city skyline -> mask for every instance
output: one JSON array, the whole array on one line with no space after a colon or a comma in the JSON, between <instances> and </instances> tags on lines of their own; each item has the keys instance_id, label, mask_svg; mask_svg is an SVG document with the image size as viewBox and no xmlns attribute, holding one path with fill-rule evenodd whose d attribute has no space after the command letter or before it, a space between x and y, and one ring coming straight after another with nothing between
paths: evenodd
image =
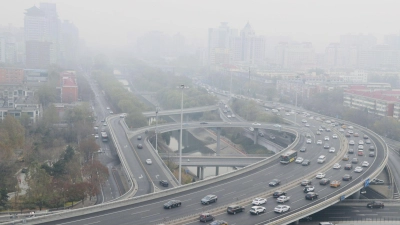
<instances>
[{"instance_id":1,"label":"city skyline","mask_svg":"<svg viewBox=\"0 0 400 225\"><path fill-rule=\"evenodd\" d=\"M52 0L47 1L27 0L18 0L7 3L7 7L3 7L0 11L1 26L12 24L17 27L23 27L23 12L34 5L38 6L42 2L56 3L58 15L61 20L68 20L74 23L80 31L80 36L87 41L88 46L112 48L135 45L137 38L151 31L160 31L170 35L180 33L185 37L188 44L200 47L207 47L207 30L222 22L227 22L232 28L241 29L249 21L257 35L272 36L288 36L299 42L312 42L318 53L323 52L330 43L339 41L341 34L372 34L378 38L378 43L382 43L384 34L399 34L400 28L394 21L400 21L400 15L396 13L395 1L339 1L321 2L313 0L297 1L289 0L279 1L251 1L241 2L219 1L186 2L182 0L177 0L165 2L156 0L148 1L118 1L112 4L102 2L69 0L70 1Z\"/></svg>"}]
</instances>

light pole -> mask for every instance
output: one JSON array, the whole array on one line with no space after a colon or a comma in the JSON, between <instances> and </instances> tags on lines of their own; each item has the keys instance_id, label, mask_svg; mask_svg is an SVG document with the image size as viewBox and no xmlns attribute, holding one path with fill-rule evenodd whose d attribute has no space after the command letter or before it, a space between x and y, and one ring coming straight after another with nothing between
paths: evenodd
<instances>
[{"instance_id":1,"label":"light pole","mask_svg":"<svg viewBox=\"0 0 400 225\"><path fill-rule=\"evenodd\" d=\"M156 135L156 139L155 148L157 154L158 152L158 148L157 148L158 146L158 141L157 143L158 138L157 140L158 134L158 114L159 108L160 107L156 106L156 126L155 131Z\"/></svg>"},{"instance_id":2,"label":"light pole","mask_svg":"<svg viewBox=\"0 0 400 225\"><path fill-rule=\"evenodd\" d=\"M232 94L232 75L231 71L229 71L230 73L230 98L231 100L233 95Z\"/></svg>"},{"instance_id":3,"label":"light pole","mask_svg":"<svg viewBox=\"0 0 400 225\"><path fill-rule=\"evenodd\" d=\"M181 89L181 114L180 131L180 136L179 153L179 185L183 184L181 182L181 181L182 157L182 133L183 115L183 90L187 88L189 88L183 84L177 87Z\"/></svg>"}]
</instances>

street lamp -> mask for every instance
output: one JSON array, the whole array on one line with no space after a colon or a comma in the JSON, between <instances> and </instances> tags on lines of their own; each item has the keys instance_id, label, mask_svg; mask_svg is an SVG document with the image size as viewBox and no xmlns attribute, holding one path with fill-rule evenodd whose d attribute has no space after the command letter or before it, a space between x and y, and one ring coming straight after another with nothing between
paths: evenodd
<instances>
[{"instance_id":1,"label":"street lamp","mask_svg":"<svg viewBox=\"0 0 400 225\"><path fill-rule=\"evenodd\" d=\"M158 141L157 143L158 138L157 140L158 132L158 114L159 108L160 107L156 106L156 126L155 131L156 135L156 139L155 148L157 154L158 152L158 147L157 149L158 145L157 147Z\"/></svg>"},{"instance_id":2,"label":"street lamp","mask_svg":"<svg viewBox=\"0 0 400 225\"><path fill-rule=\"evenodd\" d=\"M180 136L179 153L179 185L183 184L181 182L181 181L182 157L182 136L183 128L182 130L183 118L183 90L189 88L183 84L177 87L180 89L181 89L181 114L180 131Z\"/></svg>"}]
</instances>

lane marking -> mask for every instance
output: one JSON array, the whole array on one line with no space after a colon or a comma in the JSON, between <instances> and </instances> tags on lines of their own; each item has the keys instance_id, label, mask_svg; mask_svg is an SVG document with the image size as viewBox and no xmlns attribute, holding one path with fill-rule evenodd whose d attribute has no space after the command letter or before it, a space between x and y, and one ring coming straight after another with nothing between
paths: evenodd
<instances>
[{"instance_id":1,"label":"lane marking","mask_svg":"<svg viewBox=\"0 0 400 225\"><path fill-rule=\"evenodd\" d=\"M143 217L141 217L142 219L154 216L159 214L161 213L158 213L150 215Z\"/></svg>"}]
</instances>

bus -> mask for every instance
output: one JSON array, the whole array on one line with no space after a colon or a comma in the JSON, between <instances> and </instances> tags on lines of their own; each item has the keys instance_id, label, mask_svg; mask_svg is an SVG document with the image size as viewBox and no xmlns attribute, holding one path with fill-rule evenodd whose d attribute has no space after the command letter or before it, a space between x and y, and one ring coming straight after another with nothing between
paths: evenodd
<instances>
[{"instance_id":1,"label":"bus","mask_svg":"<svg viewBox=\"0 0 400 225\"><path fill-rule=\"evenodd\" d=\"M108 137L107 132L103 131L101 133L101 139L103 142L107 142L108 141Z\"/></svg>"},{"instance_id":2,"label":"bus","mask_svg":"<svg viewBox=\"0 0 400 225\"><path fill-rule=\"evenodd\" d=\"M280 159L280 163L285 164L287 164L293 161L297 158L297 151L293 150L290 150L285 153L281 155Z\"/></svg>"}]
</instances>

